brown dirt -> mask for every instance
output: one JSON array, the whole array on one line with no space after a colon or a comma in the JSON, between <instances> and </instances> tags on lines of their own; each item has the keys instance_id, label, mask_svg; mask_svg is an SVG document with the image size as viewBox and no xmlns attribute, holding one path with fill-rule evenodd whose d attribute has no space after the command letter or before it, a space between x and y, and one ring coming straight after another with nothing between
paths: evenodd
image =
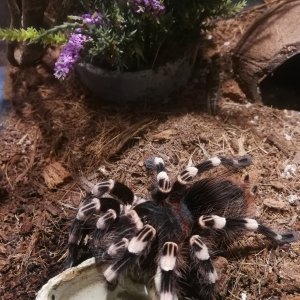
<instances>
[{"instance_id":1,"label":"brown dirt","mask_svg":"<svg viewBox=\"0 0 300 300\"><path fill-rule=\"evenodd\" d=\"M258 183L257 211L256 216L278 231L300 230L299 201L291 204L288 200L291 195L299 195L300 187L299 171L300 165L300 112L283 111L256 105L249 105L233 80L229 79L223 83L221 110L216 118L201 111L201 92L191 88L166 102L154 105L114 106L99 104L85 90L79 88L75 78L62 84L53 80L44 66L23 71L11 70L6 91L11 101L7 101L1 112L0 129L0 235L0 296L2 300L19 299L34 299L36 293L45 282L63 269L67 250L67 233L76 208L88 182L94 182L109 178L121 180L133 188L136 194L147 195L147 188L152 182L152 178L147 175L143 163L149 156L158 155L165 159L170 174L175 174L191 160L196 162L213 155L232 155L250 153L255 163L246 170ZM300 241L276 248L271 248L264 238L249 234L236 247L247 249L218 262L222 278L221 294L223 299L259 299L297 299L300 295L299 265ZM285 167L294 163L298 169L295 176L288 178L281 177ZM217 30L213 36L222 44L227 39ZM236 21L227 20L221 28L228 25L227 32L233 32L230 28L236 25Z\"/></svg>"}]
</instances>

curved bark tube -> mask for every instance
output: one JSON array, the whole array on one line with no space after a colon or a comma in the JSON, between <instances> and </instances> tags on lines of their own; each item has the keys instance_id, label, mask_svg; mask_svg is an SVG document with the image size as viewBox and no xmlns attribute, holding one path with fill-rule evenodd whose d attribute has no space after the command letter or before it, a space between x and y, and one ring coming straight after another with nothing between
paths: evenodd
<instances>
[{"instance_id":1,"label":"curved bark tube","mask_svg":"<svg viewBox=\"0 0 300 300\"><path fill-rule=\"evenodd\" d=\"M49 0L7 0L10 13L11 17L11 23L10 27L17 28L24 27L22 28L33 27L38 29L44 27L44 13L47 6ZM19 66L26 67L36 63L43 53L43 46L36 44L25 44L22 50L20 59L16 59L15 54L15 50L19 43L15 42L9 42L8 45L7 58L10 63L15 66Z\"/></svg>"},{"instance_id":2,"label":"curved bark tube","mask_svg":"<svg viewBox=\"0 0 300 300\"><path fill-rule=\"evenodd\" d=\"M10 14L11 20L10 27L13 28L20 28L21 26L21 5L20 1L12 0L7 0L8 7ZM14 53L16 48L18 44L18 42L8 42L7 47L7 58L10 64L14 66L19 66L19 64L15 58Z\"/></svg>"}]
</instances>

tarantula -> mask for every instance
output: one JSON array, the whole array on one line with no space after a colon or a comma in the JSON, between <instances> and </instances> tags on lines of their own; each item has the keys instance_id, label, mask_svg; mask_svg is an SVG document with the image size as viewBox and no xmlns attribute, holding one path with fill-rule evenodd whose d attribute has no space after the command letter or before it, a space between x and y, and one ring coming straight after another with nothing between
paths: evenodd
<instances>
[{"instance_id":1,"label":"tarantula","mask_svg":"<svg viewBox=\"0 0 300 300\"><path fill-rule=\"evenodd\" d=\"M194 166L189 166L178 175L176 181L172 184L167 174L163 158L155 157L147 160L145 164L147 168L157 172L157 182L149 200L135 196L131 189L119 181L110 180L96 184L88 195L82 200L69 234L69 254L68 265L72 266L78 264L78 252L83 246L86 235L90 236L93 242L92 255L96 258L96 262L109 264L104 273L108 289L115 289L119 276L125 272L129 272L137 277L147 274L148 280L154 278L154 285L160 300L172 300L180 298L191 299L215 299L216 291L216 283L218 276L212 260L225 247L239 235L246 231L253 231L262 234L275 243L287 243L295 240L295 233L276 233L267 227L251 217L250 209L252 205L256 188L251 186L247 174L242 183L238 184L231 180L224 177L204 178L192 183L192 179L215 167L222 165L231 169L237 169L245 167L252 163L249 155L236 158L214 157Z\"/></svg>"}]
</instances>

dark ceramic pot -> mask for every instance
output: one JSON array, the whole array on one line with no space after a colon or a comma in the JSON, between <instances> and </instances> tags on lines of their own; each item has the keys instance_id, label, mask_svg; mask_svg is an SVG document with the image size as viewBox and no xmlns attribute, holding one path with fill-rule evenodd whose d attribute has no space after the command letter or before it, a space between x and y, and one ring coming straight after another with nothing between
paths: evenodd
<instances>
[{"instance_id":1,"label":"dark ceramic pot","mask_svg":"<svg viewBox=\"0 0 300 300\"><path fill-rule=\"evenodd\" d=\"M160 100L181 89L187 84L191 76L195 61L197 51L192 52L182 58L171 63L168 63L154 70L151 69L133 72L128 72L110 71L100 68L88 63L81 62L76 67L77 72L81 81L90 91L101 99L105 101L121 103L128 102L136 102L146 100L154 101L155 100Z\"/></svg>"}]
</instances>

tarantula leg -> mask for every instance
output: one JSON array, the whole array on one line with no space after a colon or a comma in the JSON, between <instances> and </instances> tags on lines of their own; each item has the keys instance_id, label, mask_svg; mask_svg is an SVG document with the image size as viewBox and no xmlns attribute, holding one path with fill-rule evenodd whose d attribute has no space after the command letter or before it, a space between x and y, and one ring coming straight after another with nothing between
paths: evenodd
<instances>
[{"instance_id":1,"label":"tarantula leg","mask_svg":"<svg viewBox=\"0 0 300 300\"><path fill-rule=\"evenodd\" d=\"M115 260L119 258L123 255L127 248L129 243L129 240L126 238L122 238L121 240L110 245L108 249L100 256L96 255L95 257L96 261L96 263L101 263L111 261L112 259L116 259Z\"/></svg>"},{"instance_id":2,"label":"tarantula leg","mask_svg":"<svg viewBox=\"0 0 300 300\"><path fill-rule=\"evenodd\" d=\"M167 173L166 174L165 164L162 158L158 157L154 157L146 160L145 164L147 169L155 170L157 174L156 181L157 179L157 188L152 194L152 198L159 201L163 200L167 197L171 190L171 185L169 177Z\"/></svg>"},{"instance_id":3,"label":"tarantula leg","mask_svg":"<svg viewBox=\"0 0 300 300\"><path fill-rule=\"evenodd\" d=\"M122 183L113 180L110 180L96 184L93 188L91 192L95 196L100 198L102 196L106 193L108 193L111 195L116 197L125 204L132 204L132 203L134 199L134 194L131 189Z\"/></svg>"},{"instance_id":4,"label":"tarantula leg","mask_svg":"<svg viewBox=\"0 0 300 300\"><path fill-rule=\"evenodd\" d=\"M109 227L110 224L117 218L117 214L115 210L111 209L109 209L106 213L99 217L96 223L97 230L99 230L101 231Z\"/></svg>"},{"instance_id":5,"label":"tarantula leg","mask_svg":"<svg viewBox=\"0 0 300 300\"><path fill-rule=\"evenodd\" d=\"M102 236L103 232L105 232L116 219L117 217L117 213L116 211L112 209L108 209L106 212L97 219L96 226L95 236L96 242L98 239L99 241Z\"/></svg>"},{"instance_id":6,"label":"tarantula leg","mask_svg":"<svg viewBox=\"0 0 300 300\"><path fill-rule=\"evenodd\" d=\"M86 221L89 217L95 213L99 212L101 207L100 199L99 199L95 197L88 197L80 204L76 217L77 220L82 221Z\"/></svg>"},{"instance_id":7,"label":"tarantula leg","mask_svg":"<svg viewBox=\"0 0 300 300\"><path fill-rule=\"evenodd\" d=\"M122 250L123 246L118 243L123 244L125 240L132 237L141 230L145 226L135 210L131 209L118 217L115 218L115 213L113 212L105 214L100 217L95 225L96 229L94 233L94 244L97 250L94 252L94 256L97 262L110 261L112 257L108 247L112 247L113 251L116 252L118 258L122 256L127 248L126 244L126 248ZM107 244L106 239L106 233L110 238L112 244ZM118 229L116 232L116 227ZM122 243L120 241L123 239Z\"/></svg>"},{"instance_id":8,"label":"tarantula leg","mask_svg":"<svg viewBox=\"0 0 300 300\"><path fill-rule=\"evenodd\" d=\"M229 167L238 168L242 168L247 166L251 164L252 161L250 156L249 155L245 155L235 159L233 159L222 157L213 157L197 165L188 167L179 174L177 178L177 182L175 183L182 185L187 185L194 177L214 168L220 165L223 165Z\"/></svg>"},{"instance_id":9,"label":"tarantula leg","mask_svg":"<svg viewBox=\"0 0 300 300\"><path fill-rule=\"evenodd\" d=\"M113 264L108 267L104 272L104 276L108 284L108 288L113 289L116 287L117 281L119 275L129 264L134 262L138 257L142 255L155 236L156 235L156 231L153 227L149 225L145 225L138 233L138 234L131 239L128 244L127 249L124 253L122 257Z\"/></svg>"},{"instance_id":10,"label":"tarantula leg","mask_svg":"<svg viewBox=\"0 0 300 300\"><path fill-rule=\"evenodd\" d=\"M144 226L143 222L142 221L137 212L133 209L125 213L124 217L125 217L129 220L131 224L133 224L136 230L141 230Z\"/></svg>"},{"instance_id":11,"label":"tarantula leg","mask_svg":"<svg viewBox=\"0 0 300 300\"><path fill-rule=\"evenodd\" d=\"M93 197L89 196L84 199L80 205L75 219L72 225L70 230L68 243L69 245L69 252L67 264L67 267L71 267L77 263L78 246L84 237L88 230L83 228L85 223L89 220L92 215L100 211L101 206L100 199Z\"/></svg>"},{"instance_id":12,"label":"tarantula leg","mask_svg":"<svg viewBox=\"0 0 300 300\"><path fill-rule=\"evenodd\" d=\"M199 272L204 274L203 275L203 279L209 284L215 284L215 283L218 278L217 272L216 271L213 265L209 254L208 249L204 242L201 239L199 235L193 235L190 239L190 244L193 255L199 264L199 268L200 268Z\"/></svg>"},{"instance_id":13,"label":"tarantula leg","mask_svg":"<svg viewBox=\"0 0 300 300\"><path fill-rule=\"evenodd\" d=\"M105 254L109 257L112 258L113 258L117 256L121 253L125 252L126 248L127 249L129 242L130 241L126 238L122 238L122 240L115 243L109 246L109 247Z\"/></svg>"},{"instance_id":14,"label":"tarantula leg","mask_svg":"<svg viewBox=\"0 0 300 300\"><path fill-rule=\"evenodd\" d=\"M68 258L67 267L71 267L77 264L77 259L78 249L80 244L86 235L92 231L92 226L90 221L94 218L96 213L111 211L115 212L116 216L119 215L121 208L119 201L115 199L111 198L101 198L99 199L92 194L87 195L80 204L78 210L76 217L71 227L68 244L69 244L69 254Z\"/></svg>"},{"instance_id":15,"label":"tarantula leg","mask_svg":"<svg viewBox=\"0 0 300 300\"><path fill-rule=\"evenodd\" d=\"M201 239L199 235L192 235L189 241L191 252L191 256L192 260L191 264L191 273L196 275L192 286L194 291L197 295L197 298L202 299L211 300L215 299L215 284L218 279L218 276L211 259L209 253L208 249L204 242Z\"/></svg>"},{"instance_id":16,"label":"tarantula leg","mask_svg":"<svg viewBox=\"0 0 300 300\"><path fill-rule=\"evenodd\" d=\"M155 277L155 283L156 289L160 296L160 300L172 300L177 298L175 291L175 278L176 280L175 269L178 252L178 247L176 243L170 242L166 242L163 246L162 251L162 255L160 258L157 270Z\"/></svg>"},{"instance_id":17,"label":"tarantula leg","mask_svg":"<svg viewBox=\"0 0 300 300\"><path fill-rule=\"evenodd\" d=\"M266 236L269 239L277 243L289 243L294 241L298 238L296 233L286 233L280 234L273 231L269 228L259 223L255 219L245 218L226 218L215 215L211 215L205 216L204 215L199 218L199 223L200 227L205 228L210 228L218 230L227 230L232 231L237 230L242 230L255 231Z\"/></svg>"},{"instance_id":18,"label":"tarantula leg","mask_svg":"<svg viewBox=\"0 0 300 300\"><path fill-rule=\"evenodd\" d=\"M82 222L77 219L75 219L73 223L69 234L68 245L68 258L67 260L66 267L69 268L77 264L78 246L79 244L82 239L83 231L82 233L83 222Z\"/></svg>"}]
</instances>

